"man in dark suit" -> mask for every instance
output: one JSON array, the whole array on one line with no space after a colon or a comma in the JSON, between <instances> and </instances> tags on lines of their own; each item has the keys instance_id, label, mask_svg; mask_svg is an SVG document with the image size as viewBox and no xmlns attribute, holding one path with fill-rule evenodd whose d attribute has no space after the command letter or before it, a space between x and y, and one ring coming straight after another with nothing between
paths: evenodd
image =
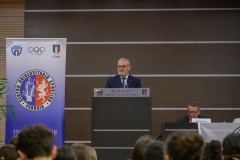
<instances>
[{"instance_id":1,"label":"man in dark suit","mask_svg":"<svg viewBox=\"0 0 240 160\"><path fill-rule=\"evenodd\" d=\"M200 105L197 103L192 103L192 102L188 104L187 111L187 115L177 120L177 123L190 123L192 122L192 118L205 118L204 116L200 115Z\"/></svg>"},{"instance_id":2,"label":"man in dark suit","mask_svg":"<svg viewBox=\"0 0 240 160\"><path fill-rule=\"evenodd\" d=\"M130 75L129 72L131 70L130 61L126 58L122 58L118 60L117 70L119 74L113 77L109 77L107 82L105 86L105 88L141 88L141 83L140 79L137 78Z\"/></svg>"}]
</instances>

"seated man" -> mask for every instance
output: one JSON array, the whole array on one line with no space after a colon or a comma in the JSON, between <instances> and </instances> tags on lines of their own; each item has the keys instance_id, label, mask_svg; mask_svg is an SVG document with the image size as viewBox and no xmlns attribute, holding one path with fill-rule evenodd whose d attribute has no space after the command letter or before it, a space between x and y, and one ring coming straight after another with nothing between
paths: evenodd
<instances>
[{"instance_id":1,"label":"seated man","mask_svg":"<svg viewBox=\"0 0 240 160\"><path fill-rule=\"evenodd\" d=\"M130 75L129 72L131 68L129 59L123 58L122 58L118 60L117 70L119 74L113 77L109 77L109 78L105 86L105 88L141 88L141 83L140 79L137 78Z\"/></svg>"},{"instance_id":2,"label":"seated man","mask_svg":"<svg viewBox=\"0 0 240 160\"><path fill-rule=\"evenodd\" d=\"M53 144L54 142L54 136L51 131L46 127L44 125L36 124L38 125L28 126L24 127L20 133L19 132L16 146L16 150L17 150L21 160L37 159L40 160L51 160L55 158L57 154L57 147Z\"/></svg>"},{"instance_id":3,"label":"seated man","mask_svg":"<svg viewBox=\"0 0 240 160\"><path fill-rule=\"evenodd\" d=\"M187 115L177 120L177 123L190 123L192 122L192 118L206 118L200 115L200 105L197 103L192 103L192 102L188 104L187 111Z\"/></svg>"}]
</instances>

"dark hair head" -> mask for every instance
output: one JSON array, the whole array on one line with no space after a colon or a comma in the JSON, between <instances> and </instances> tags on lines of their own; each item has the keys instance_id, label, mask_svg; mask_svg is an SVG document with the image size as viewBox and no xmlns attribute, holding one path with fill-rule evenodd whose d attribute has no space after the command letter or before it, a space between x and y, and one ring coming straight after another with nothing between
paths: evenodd
<instances>
[{"instance_id":1,"label":"dark hair head","mask_svg":"<svg viewBox=\"0 0 240 160\"><path fill-rule=\"evenodd\" d=\"M3 145L0 150L0 159L3 160L15 160L19 157L18 156L17 152L14 146L10 144L11 145Z\"/></svg>"},{"instance_id":2,"label":"dark hair head","mask_svg":"<svg viewBox=\"0 0 240 160\"><path fill-rule=\"evenodd\" d=\"M21 151L26 154L27 158L31 159L35 157L46 156L48 156L47 157L51 155L54 139L54 136L50 130L45 126L40 124L36 124L36 125L29 126L25 126L22 130L18 135L18 140L16 145L16 149Z\"/></svg>"},{"instance_id":3,"label":"dark hair head","mask_svg":"<svg viewBox=\"0 0 240 160\"><path fill-rule=\"evenodd\" d=\"M85 144L79 143L74 143L76 144L72 144L71 147L75 152L78 160L90 160L90 159L87 147Z\"/></svg>"},{"instance_id":4,"label":"dark hair head","mask_svg":"<svg viewBox=\"0 0 240 160\"><path fill-rule=\"evenodd\" d=\"M167 148L166 146L167 152L171 160L199 160L201 156L201 150L203 145L203 141L202 137L198 134L194 132L174 132L168 137L166 142Z\"/></svg>"},{"instance_id":5,"label":"dark hair head","mask_svg":"<svg viewBox=\"0 0 240 160\"><path fill-rule=\"evenodd\" d=\"M197 107L199 110L201 106L200 107L199 103L195 102L189 102L188 105L193 107Z\"/></svg>"},{"instance_id":6,"label":"dark hair head","mask_svg":"<svg viewBox=\"0 0 240 160\"><path fill-rule=\"evenodd\" d=\"M53 160L77 160L77 157L74 151L70 146L65 145L63 146L58 147L57 152L57 157Z\"/></svg>"},{"instance_id":7,"label":"dark hair head","mask_svg":"<svg viewBox=\"0 0 240 160\"><path fill-rule=\"evenodd\" d=\"M221 160L222 158L221 154L222 150L221 142L217 140L212 140L212 141L206 144L203 151L203 155L202 160Z\"/></svg>"},{"instance_id":8,"label":"dark hair head","mask_svg":"<svg viewBox=\"0 0 240 160\"><path fill-rule=\"evenodd\" d=\"M146 146L146 147L144 155L144 160L163 160L164 158L164 154L163 147L164 143L159 141L152 143Z\"/></svg>"},{"instance_id":9,"label":"dark hair head","mask_svg":"<svg viewBox=\"0 0 240 160\"><path fill-rule=\"evenodd\" d=\"M144 135L142 136L135 142L134 147L132 154L132 160L143 160L144 153L145 151L145 147L148 145L157 141L156 138L150 135Z\"/></svg>"},{"instance_id":10,"label":"dark hair head","mask_svg":"<svg viewBox=\"0 0 240 160\"><path fill-rule=\"evenodd\" d=\"M16 146L17 142L17 135L13 137L12 137L9 143L15 146Z\"/></svg>"},{"instance_id":11,"label":"dark hair head","mask_svg":"<svg viewBox=\"0 0 240 160\"><path fill-rule=\"evenodd\" d=\"M224 139L222 144L223 150L224 159L226 160L227 159L232 159L232 157L236 157L236 158L240 159L240 134L234 133L227 135Z\"/></svg>"}]
</instances>

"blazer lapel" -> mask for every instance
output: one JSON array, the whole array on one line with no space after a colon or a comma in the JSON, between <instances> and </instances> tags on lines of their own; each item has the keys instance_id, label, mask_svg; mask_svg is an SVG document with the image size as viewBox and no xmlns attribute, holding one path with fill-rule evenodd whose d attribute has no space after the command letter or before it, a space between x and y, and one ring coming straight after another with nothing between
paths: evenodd
<instances>
[{"instance_id":1,"label":"blazer lapel","mask_svg":"<svg viewBox=\"0 0 240 160\"><path fill-rule=\"evenodd\" d=\"M133 77L130 75L129 74L127 82L128 88L132 88L133 81Z\"/></svg>"},{"instance_id":2,"label":"blazer lapel","mask_svg":"<svg viewBox=\"0 0 240 160\"><path fill-rule=\"evenodd\" d=\"M116 77L115 82L116 84L116 88L121 88L122 84L121 83L121 79L119 75L117 76Z\"/></svg>"}]
</instances>

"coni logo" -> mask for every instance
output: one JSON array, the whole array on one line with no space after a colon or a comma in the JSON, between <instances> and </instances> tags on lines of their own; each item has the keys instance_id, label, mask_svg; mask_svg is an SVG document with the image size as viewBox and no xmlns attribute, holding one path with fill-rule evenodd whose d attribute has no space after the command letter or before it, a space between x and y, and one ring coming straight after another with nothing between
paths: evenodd
<instances>
[{"instance_id":1,"label":"coni logo","mask_svg":"<svg viewBox=\"0 0 240 160\"><path fill-rule=\"evenodd\" d=\"M60 55L59 54L61 50L60 49L60 44L54 44L52 50L53 48L53 53L56 54L51 57L53 58L60 58Z\"/></svg>"},{"instance_id":2,"label":"coni logo","mask_svg":"<svg viewBox=\"0 0 240 160\"><path fill-rule=\"evenodd\" d=\"M57 44L53 45L53 53L57 54L60 53L60 44Z\"/></svg>"}]
</instances>

